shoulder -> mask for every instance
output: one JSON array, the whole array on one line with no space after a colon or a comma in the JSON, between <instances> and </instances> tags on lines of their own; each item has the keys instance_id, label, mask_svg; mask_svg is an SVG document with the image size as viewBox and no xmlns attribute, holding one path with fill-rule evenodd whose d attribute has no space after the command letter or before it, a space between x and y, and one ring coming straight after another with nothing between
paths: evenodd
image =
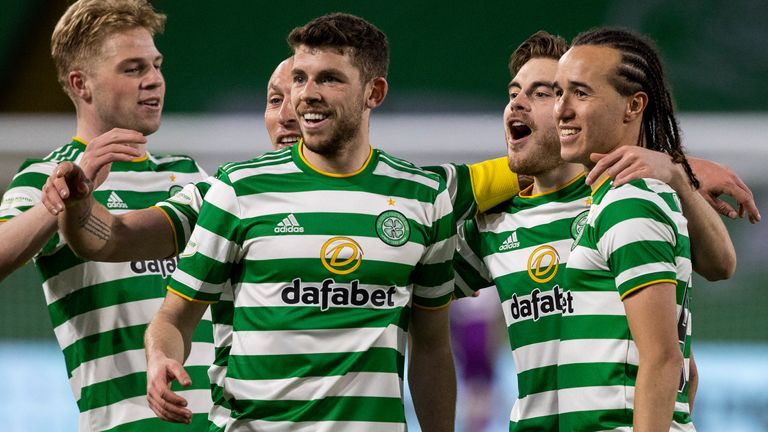
<instances>
[{"instance_id":1,"label":"shoulder","mask_svg":"<svg viewBox=\"0 0 768 432\"><path fill-rule=\"evenodd\" d=\"M633 226L637 226L637 219L653 220L668 225L678 226L684 221L677 197L671 187L660 181L653 179L639 179L609 190L605 194L600 200L593 205L591 219L593 219L596 227L603 231L619 224L631 230ZM622 224L631 220L636 220L630 224Z\"/></svg>"},{"instance_id":2,"label":"shoulder","mask_svg":"<svg viewBox=\"0 0 768 432\"><path fill-rule=\"evenodd\" d=\"M277 151L269 152L249 160L225 163L218 168L216 175L217 178L227 178L234 182L256 175L269 174L283 174L301 171L294 163L291 155L290 148L286 148Z\"/></svg>"},{"instance_id":3,"label":"shoulder","mask_svg":"<svg viewBox=\"0 0 768 432\"><path fill-rule=\"evenodd\" d=\"M444 189L446 183L442 173L440 173L444 166L436 167L430 167L429 170L419 167L403 159L396 157L376 148L375 150L378 154L379 161L374 173L378 175L389 177L396 180L402 180L411 182L415 185L425 186L436 191Z\"/></svg>"},{"instance_id":4,"label":"shoulder","mask_svg":"<svg viewBox=\"0 0 768 432\"><path fill-rule=\"evenodd\" d=\"M652 207L658 208L666 213L671 212L680 212L680 206L677 196L673 189L667 184L655 179L646 178L634 180L621 186L609 189L599 203L599 207L602 209L612 208L616 211L627 211L633 208Z\"/></svg>"}]
</instances>

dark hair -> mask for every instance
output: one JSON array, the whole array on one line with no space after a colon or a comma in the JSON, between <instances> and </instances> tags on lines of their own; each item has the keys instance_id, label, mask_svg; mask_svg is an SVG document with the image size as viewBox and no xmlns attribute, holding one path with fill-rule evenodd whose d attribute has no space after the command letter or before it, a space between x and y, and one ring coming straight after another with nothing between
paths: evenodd
<instances>
[{"instance_id":1,"label":"dark hair","mask_svg":"<svg viewBox=\"0 0 768 432\"><path fill-rule=\"evenodd\" d=\"M536 58L548 58L558 60L567 51L568 47L567 41L562 37L540 30L530 36L511 54L509 64L508 65L511 77L515 77L521 68L530 60Z\"/></svg>"},{"instance_id":2,"label":"dark hair","mask_svg":"<svg viewBox=\"0 0 768 432\"><path fill-rule=\"evenodd\" d=\"M335 48L341 53L349 53L353 63L360 70L363 81L367 82L375 77L387 77L389 58L389 50L386 35L374 25L359 17L343 13L334 13L316 18L301 27L293 28L288 37L288 44L295 51L298 46L305 45L311 48Z\"/></svg>"},{"instance_id":3,"label":"dark hair","mask_svg":"<svg viewBox=\"0 0 768 432\"><path fill-rule=\"evenodd\" d=\"M665 152L672 157L673 162L682 164L691 183L696 189L700 185L690 166L683 151L678 122L675 116L672 96L665 75L660 57L654 43L646 37L635 32L621 28L602 27L592 29L578 35L572 42L572 46L585 45L608 46L621 52L621 61L611 79L611 83L620 95L629 96L639 91L645 92L648 96L648 104L643 113L642 125L638 144L653 150Z\"/></svg>"}]
</instances>

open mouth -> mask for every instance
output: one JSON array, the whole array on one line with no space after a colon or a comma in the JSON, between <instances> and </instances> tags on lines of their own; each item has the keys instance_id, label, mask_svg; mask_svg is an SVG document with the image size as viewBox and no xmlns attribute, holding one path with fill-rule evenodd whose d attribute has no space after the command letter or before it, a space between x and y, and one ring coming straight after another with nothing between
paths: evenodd
<instances>
[{"instance_id":1,"label":"open mouth","mask_svg":"<svg viewBox=\"0 0 768 432\"><path fill-rule=\"evenodd\" d=\"M327 118L329 117L325 114L313 112L312 112L311 113L307 113L303 114L303 118L306 123L311 124L316 124L321 122Z\"/></svg>"},{"instance_id":2,"label":"open mouth","mask_svg":"<svg viewBox=\"0 0 768 432\"><path fill-rule=\"evenodd\" d=\"M287 136L279 137L278 141L278 145L281 147L286 147L291 146L295 144L299 141L301 137L298 135L291 135Z\"/></svg>"},{"instance_id":3,"label":"open mouth","mask_svg":"<svg viewBox=\"0 0 768 432\"><path fill-rule=\"evenodd\" d=\"M524 138L530 135L532 131L530 127L524 123L520 121L515 121L511 123L509 128L512 139L516 141Z\"/></svg>"},{"instance_id":4,"label":"open mouth","mask_svg":"<svg viewBox=\"0 0 768 432\"><path fill-rule=\"evenodd\" d=\"M150 98L140 101L139 104L142 105L157 108L160 104L160 99L158 98Z\"/></svg>"}]
</instances>

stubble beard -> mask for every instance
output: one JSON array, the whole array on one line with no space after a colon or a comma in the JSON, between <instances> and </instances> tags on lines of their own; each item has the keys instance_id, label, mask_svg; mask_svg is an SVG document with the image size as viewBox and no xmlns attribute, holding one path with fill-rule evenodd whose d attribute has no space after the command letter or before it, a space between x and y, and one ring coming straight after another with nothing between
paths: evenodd
<instances>
[{"instance_id":1,"label":"stubble beard","mask_svg":"<svg viewBox=\"0 0 768 432\"><path fill-rule=\"evenodd\" d=\"M362 104L356 104L348 115L342 118L336 117L337 124L330 136L326 139L314 140L312 136L304 138L304 144L308 149L314 153L330 158L340 155L357 136L360 130L360 126L362 121Z\"/></svg>"},{"instance_id":2,"label":"stubble beard","mask_svg":"<svg viewBox=\"0 0 768 432\"><path fill-rule=\"evenodd\" d=\"M508 156L508 164L511 171L517 174L529 176L536 176L551 171L564 163L560 155L560 142L556 130L548 131L536 141L528 144L534 146L535 151L531 152L526 155L514 154Z\"/></svg>"}]
</instances>

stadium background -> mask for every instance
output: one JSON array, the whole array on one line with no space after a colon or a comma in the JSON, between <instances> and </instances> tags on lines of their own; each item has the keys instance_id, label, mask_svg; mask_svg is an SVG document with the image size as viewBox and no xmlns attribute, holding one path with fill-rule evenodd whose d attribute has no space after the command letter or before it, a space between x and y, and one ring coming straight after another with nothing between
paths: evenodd
<instances>
[{"instance_id":1,"label":"stadium background","mask_svg":"<svg viewBox=\"0 0 768 432\"><path fill-rule=\"evenodd\" d=\"M246 159L269 148L262 118L267 78L276 64L291 53L284 41L290 29L326 12L345 11L367 18L387 33L391 44L390 94L372 119L372 144L421 164L476 161L504 154L501 112L506 103L507 59L512 50L531 33L542 28L569 38L594 25L623 25L652 35L662 51L677 102L688 153L729 164L752 187L761 210L768 218L768 178L765 174L768 128L768 52L763 41L768 40L768 9L764 1L591 1L511 2L500 0L475 2L393 2L383 7L380 2L341 1L327 2L294 1L288 7L277 3L236 0L224 2L154 2L169 18L166 30L156 41L165 58L163 69L168 84L163 127L150 141L153 152L191 154L210 172L225 161ZM695 348L701 379L695 418L700 430L768 431L768 370L767 265L768 220L754 226L742 221L727 221L740 260L737 272L731 280L712 284L697 278L693 298ZM69 3L63 0L4 0L0 21L0 82L5 83L0 99L0 192L4 190L20 163L27 157L40 157L68 141L74 130L74 110L57 83L47 47L54 24ZM35 270L29 264L0 283L0 379L6 386L0 405L5 430L75 430L74 406ZM506 389L498 393L494 416L503 426L512 399L507 386L513 386L506 342L501 342L499 377ZM30 404L46 409L46 417L31 415Z\"/></svg>"}]
</instances>

